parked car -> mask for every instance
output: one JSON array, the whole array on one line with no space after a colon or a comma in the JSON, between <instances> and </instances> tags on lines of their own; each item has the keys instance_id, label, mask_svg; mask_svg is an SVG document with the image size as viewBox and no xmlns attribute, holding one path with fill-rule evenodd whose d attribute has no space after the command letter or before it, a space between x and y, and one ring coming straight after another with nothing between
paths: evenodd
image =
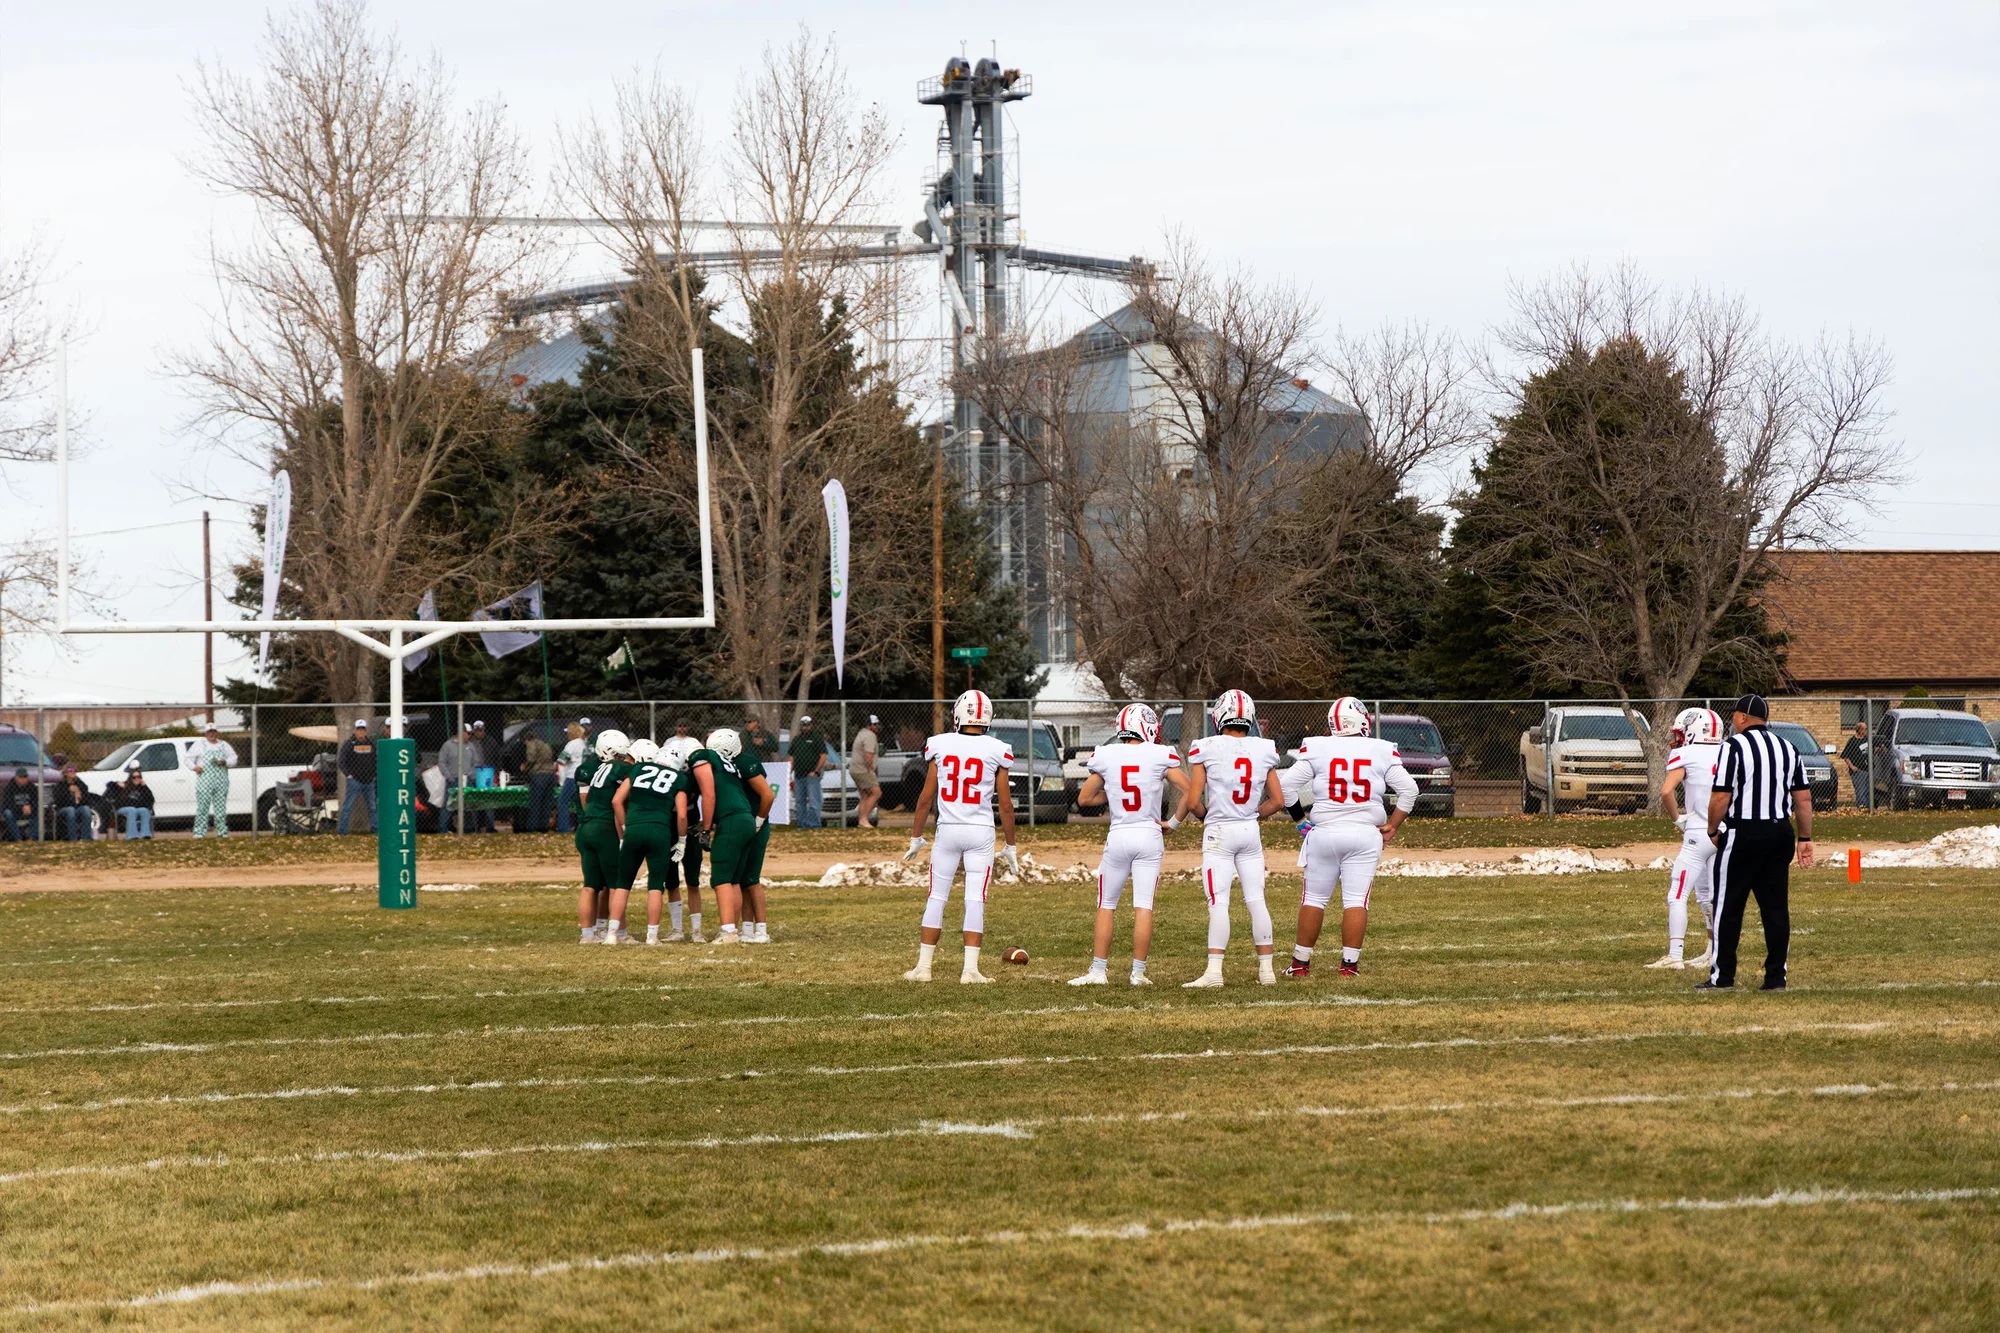
<instances>
[{"instance_id":1,"label":"parked car","mask_svg":"<svg viewBox=\"0 0 2000 1333\"><path fill-rule=\"evenodd\" d=\"M2000 749L1989 729L1975 716L1947 709L1888 709L1877 728L1870 748L1872 780L1877 800L1898 811L1918 806L1940 808L1957 805L1988 809L2000 803Z\"/></svg>"},{"instance_id":2,"label":"parked car","mask_svg":"<svg viewBox=\"0 0 2000 1333\"><path fill-rule=\"evenodd\" d=\"M1538 813L1549 800L1555 813L1588 806L1632 812L1644 807L1649 797L1647 762L1640 736L1623 710L1613 705L1552 707L1538 726L1523 731L1520 742L1520 797L1523 813ZM1649 727L1645 717L1638 716L1639 727Z\"/></svg>"},{"instance_id":3,"label":"parked car","mask_svg":"<svg viewBox=\"0 0 2000 1333\"><path fill-rule=\"evenodd\" d=\"M1450 754L1436 724L1429 718L1419 715L1385 714L1376 717L1374 735L1396 745L1406 769L1418 783L1418 794L1410 813L1412 817L1427 815L1451 817L1455 814L1455 783Z\"/></svg>"},{"instance_id":4,"label":"parked car","mask_svg":"<svg viewBox=\"0 0 2000 1333\"><path fill-rule=\"evenodd\" d=\"M28 778L52 785L61 779L61 771L50 762L48 755L32 733L10 725L0 724L0 781L11 781L16 769L26 769Z\"/></svg>"},{"instance_id":5,"label":"parked car","mask_svg":"<svg viewBox=\"0 0 2000 1333\"><path fill-rule=\"evenodd\" d=\"M137 762L155 793L155 816L158 823L194 819L196 775L193 753L205 742L199 737L174 737L129 742L118 747L81 776L86 788L101 799L110 783L122 780L127 764ZM239 765L230 770L227 809L232 827L248 828L253 811L268 829L278 782L307 780L313 768L302 769L297 763L250 768L249 755L239 745Z\"/></svg>"},{"instance_id":6,"label":"parked car","mask_svg":"<svg viewBox=\"0 0 2000 1333\"><path fill-rule=\"evenodd\" d=\"M1831 810L1837 806L1839 786L1835 768L1829 756L1834 747L1823 745L1809 729L1796 722L1774 721L1767 724L1770 730L1790 743L1801 757L1815 810Z\"/></svg>"}]
</instances>

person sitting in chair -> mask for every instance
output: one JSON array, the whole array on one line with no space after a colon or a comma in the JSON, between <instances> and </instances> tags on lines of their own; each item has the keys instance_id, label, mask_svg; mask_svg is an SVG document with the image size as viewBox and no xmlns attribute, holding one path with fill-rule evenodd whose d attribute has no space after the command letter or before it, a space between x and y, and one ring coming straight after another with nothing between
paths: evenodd
<instances>
[{"instance_id":1,"label":"person sitting in chair","mask_svg":"<svg viewBox=\"0 0 2000 1333\"><path fill-rule=\"evenodd\" d=\"M128 765L124 784L111 784L106 794L116 813L121 838L151 840L153 836L154 791L145 781L143 771L137 763Z\"/></svg>"}]
</instances>

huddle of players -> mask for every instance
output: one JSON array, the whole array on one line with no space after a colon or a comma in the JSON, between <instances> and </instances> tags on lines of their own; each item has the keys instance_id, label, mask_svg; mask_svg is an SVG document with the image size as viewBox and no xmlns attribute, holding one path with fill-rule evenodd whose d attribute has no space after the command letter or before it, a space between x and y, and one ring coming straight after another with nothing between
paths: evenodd
<instances>
[{"instance_id":1,"label":"huddle of players","mask_svg":"<svg viewBox=\"0 0 2000 1333\"><path fill-rule=\"evenodd\" d=\"M775 795L755 753L745 754L740 734L727 728L711 732L704 743L680 736L661 745L614 730L601 731L576 774L582 808L575 835L584 880L577 907L581 943L634 943L625 922L631 892L642 864L648 872L646 945L659 945L663 897L670 909L671 930L665 941L705 943L699 886L701 854L710 854L712 884L721 920L717 944L768 943L767 899L760 875L770 835L768 817ZM684 929L682 885L687 893Z\"/></svg>"},{"instance_id":2,"label":"huddle of players","mask_svg":"<svg viewBox=\"0 0 2000 1333\"><path fill-rule=\"evenodd\" d=\"M1396 836L1418 792L1394 744L1373 738L1366 708L1352 696L1337 700L1328 713L1329 734L1304 740L1294 765L1280 773L1277 747L1255 732L1255 703L1242 690L1225 692L1210 711L1218 732L1191 746L1187 773L1175 748L1161 743L1158 716L1143 703L1121 709L1112 739L1094 751L1078 804L1108 803L1112 820L1098 869L1093 963L1071 986L1105 985L1117 909L1129 881L1135 908L1130 985L1151 985L1146 971L1165 833L1196 815L1204 819L1202 882L1209 909L1207 970L1187 988L1220 987L1230 931L1231 882L1239 883L1250 916L1261 984L1275 984L1273 927L1265 898L1266 865L1258 821L1312 803L1301 825L1304 892L1288 976L1307 977L1332 893L1339 888L1343 904L1341 976L1357 976L1372 883L1385 844ZM917 963L904 978L928 982L953 881L963 864L965 875L963 984L988 982L978 969L986 900L993 870L996 805L1007 862L1018 872L1014 814L1006 774L1014 762L1010 746L989 735L993 704L976 689L954 703L954 731L929 738L925 751L927 770L906 862L924 847L923 829L934 809L938 819ZM1171 819L1158 819L1167 786L1179 799ZM1398 794L1394 813L1384 807L1384 787Z\"/></svg>"}]
</instances>

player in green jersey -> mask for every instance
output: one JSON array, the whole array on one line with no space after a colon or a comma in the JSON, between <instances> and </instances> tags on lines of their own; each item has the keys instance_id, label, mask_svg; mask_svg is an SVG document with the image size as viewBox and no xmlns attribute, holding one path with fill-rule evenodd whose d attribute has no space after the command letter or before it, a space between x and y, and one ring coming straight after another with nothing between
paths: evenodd
<instances>
[{"instance_id":1,"label":"player in green jersey","mask_svg":"<svg viewBox=\"0 0 2000 1333\"><path fill-rule=\"evenodd\" d=\"M739 925L743 915L744 887L759 885L764 849L767 843L766 820L775 796L756 756L745 754L740 735L727 727L711 733L704 748L695 753L690 764L701 786L703 831L711 837L711 876L723 921L717 943L730 944L742 942Z\"/></svg>"},{"instance_id":2,"label":"player in green jersey","mask_svg":"<svg viewBox=\"0 0 2000 1333\"><path fill-rule=\"evenodd\" d=\"M648 873L646 945L658 945L662 903L668 876L674 872L675 824L671 793L676 775L663 759L658 746L648 738L633 741L630 748L631 766L612 798L620 842L620 880L611 892L610 915L623 921L640 866L645 864Z\"/></svg>"},{"instance_id":3,"label":"player in green jersey","mask_svg":"<svg viewBox=\"0 0 2000 1333\"><path fill-rule=\"evenodd\" d=\"M669 794L675 813L675 848L667 878L667 896L672 928L667 938L671 943L690 938L695 943L705 943L699 885L702 850L698 839L699 809L695 805L700 791L688 762L701 743L685 734L686 723L677 724L677 736L661 745L661 758L675 775ZM681 894L683 882L686 890L686 934L683 930L683 906Z\"/></svg>"},{"instance_id":4,"label":"player in green jersey","mask_svg":"<svg viewBox=\"0 0 2000 1333\"><path fill-rule=\"evenodd\" d=\"M612 798L630 767L621 761L631 743L623 733L609 728L595 738L596 765L585 784L580 775L580 795L584 808L574 837L582 865L583 887L578 901L582 943L593 943L616 938L620 928L611 922L607 911L594 931L590 923L597 910L599 891L621 887L617 824Z\"/></svg>"}]
</instances>

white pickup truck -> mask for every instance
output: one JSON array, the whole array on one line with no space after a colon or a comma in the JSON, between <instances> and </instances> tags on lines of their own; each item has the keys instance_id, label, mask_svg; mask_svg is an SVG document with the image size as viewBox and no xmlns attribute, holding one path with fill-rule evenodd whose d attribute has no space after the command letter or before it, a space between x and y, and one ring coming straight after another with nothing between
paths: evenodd
<instances>
[{"instance_id":1,"label":"white pickup truck","mask_svg":"<svg viewBox=\"0 0 2000 1333\"><path fill-rule=\"evenodd\" d=\"M1520 742L1520 797L1523 814L1538 814L1552 798L1555 813L1587 806L1632 811L1644 808L1649 798L1647 760L1638 732L1620 707L1600 706L1551 707L1540 725L1523 731ZM1639 725L1646 728L1647 720L1640 714Z\"/></svg>"},{"instance_id":2,"label":"white pickup truck","mask_svg":"<svg viewBox=\"0 0 2000 1333\"><path fill-rule=\"evenodd\" d=\"M112 782L122 782L127 765L138 763L154 793L156 821L193 820L197 776L193 754L206 743L200 736L138 740L121 746L80 776L88 790L101 797ZM253 811L266 812L276 783L292 778L300 768L299 764L265 766L252 772L247 755L239 751L240 763L230 769L227 810L233 827L248 829Z\"/></svg>"}]
</instances>

